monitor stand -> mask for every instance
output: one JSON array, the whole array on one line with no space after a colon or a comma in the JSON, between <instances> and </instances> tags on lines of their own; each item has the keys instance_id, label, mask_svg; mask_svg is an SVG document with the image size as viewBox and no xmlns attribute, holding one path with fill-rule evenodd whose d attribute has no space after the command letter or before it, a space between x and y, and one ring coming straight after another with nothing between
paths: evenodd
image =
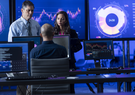
<instances>
[{"instance_id":1,"label":"monitor stand","mask_svg":"<svg viewBox=\"0 0 135 95\"><path fill-rule=\"evenodd\" d=\"M94 62L95 68L100 68L101 67L100 60L101 59L94 59Z\"/></svg>"},{"instance_id":2,"label":"monitor stand","mask_svg":"<svg viewBox=\"0 0 135 95\"><path fill-rule=\"evenodd\" d=\"M101 68L100 59L94 59L94 62L95 68ZM103 84L101 83L102 84L98 83L92 83L96 86L94 87L97 87L98 92L100 87L101 89ZM95 75L99 75L101 74L97 74Z\"/></svg>"}]
</instances>

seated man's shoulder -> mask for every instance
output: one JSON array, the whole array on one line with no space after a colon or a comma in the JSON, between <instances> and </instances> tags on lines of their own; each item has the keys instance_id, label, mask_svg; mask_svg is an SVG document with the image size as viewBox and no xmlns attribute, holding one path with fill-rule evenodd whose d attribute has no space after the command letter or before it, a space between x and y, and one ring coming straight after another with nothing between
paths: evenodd
<instances>
[{"instance_id":1,"label":"seated man's shoulder","mask_svg":"<svg viewBox=\"0 0 135 95\"><path fill-rule=\"evenodd\" d=\"M42 46L40 45L42 44L38 45L38 46L33 48L31 51L32 52L40 51Z\"/></svg>"},{"instance_id":2,"label":"seated man's shoulder","mask_svg":"<svg viewBox=\"0 0 135 95\"><path fill-rule=\"evenodd\" d=\"M56 44L56 46L57 48L66 49L64 46Z\"/></svg>"}]
</instances>

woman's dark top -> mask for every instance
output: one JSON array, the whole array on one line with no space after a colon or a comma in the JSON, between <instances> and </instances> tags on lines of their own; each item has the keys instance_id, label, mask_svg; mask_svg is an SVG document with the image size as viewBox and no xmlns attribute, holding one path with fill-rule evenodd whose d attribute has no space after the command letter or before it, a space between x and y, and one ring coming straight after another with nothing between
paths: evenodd
<instances>
[{"instance_id":1,"label":"woman's dark top","mask_svg":"<svg viewBox=\"0 0 135 95\"><path fill-rule=\"evenodd\" d=\"M75 30L71 29L70 30L70 55L71 53L70 66L69 64L70 67L68 68L72 69L76 69L75 62L76 64L75 56L74 58L74 53L77 52L82 49L82 46L80 40L79 41L78 36ZM59 34L54 34L57 35Z\"/></svg>"}]
</instances>

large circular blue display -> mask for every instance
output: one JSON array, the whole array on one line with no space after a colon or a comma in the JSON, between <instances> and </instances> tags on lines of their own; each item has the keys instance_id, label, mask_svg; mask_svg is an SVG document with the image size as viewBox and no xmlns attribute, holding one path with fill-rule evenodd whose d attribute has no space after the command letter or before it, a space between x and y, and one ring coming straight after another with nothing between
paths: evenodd
<instances>
[{"instance_id":1,"label":"large circular blue display","mask_svg":"<svg viewBox=\"0 0 135 95\"><path fill-rule=\"evenodd\" d=\"M108 37L113 37L111 38L117 37L121 35L122 35L122 33L125 28L127 24L127 18L125 13L119 6L112 4L108 4L110 5L107 5L102 8L98 9L95 16L96 16L96 22L98 30L105 36Z\"/></svg>"}]
</instances>

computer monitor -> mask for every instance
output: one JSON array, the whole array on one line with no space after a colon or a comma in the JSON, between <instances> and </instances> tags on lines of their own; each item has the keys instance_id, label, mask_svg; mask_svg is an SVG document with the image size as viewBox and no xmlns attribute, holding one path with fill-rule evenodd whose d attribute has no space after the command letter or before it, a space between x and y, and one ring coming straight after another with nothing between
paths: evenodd
<instances>
[{"instance_id":1,"label":"computer monitor","mask_svg":"<svg viewBox=\"0 0 135 95\"><path fill-rule=\"evenodd\" d=\"M67 57L71 58L70 57L70 36L68 35L55 35L53 38L54 43L61 45L65 47L67 51Z\"/></svg>"},{"instance_id":2,"label":"computer monitor","mask_svg":"<svg viewBox=\"0 0 135 95\"><path fill-rule=\"evenodd\" d=\"M30 41L34 41L34 47L35 47L41 44L42 42L42 37L40 36L22 36L20 37L12 37L12 41L15 42L19 42Z\"/></svg>"},{"instance_id":3,"label":"computer monitor","mask_svg":"<svg viewBox=\"0 0 135 95\"><path fill-rule=\"evenodd\" d=\"M29 53L32 48L33 48L34 44L33 40L32 42L0 42L0 73L7 72L5 73L12 72L19 72L28 71L29 69L30 60L29 59Z\"/></svg>"},{"instance_id":4,"label":"computer monitor","mask_svg":"<svg viewBox=\"0 0 135 95\"><path fill-rule=\"evenodd\" d=\"M96 41L87 40L86 42L86 40L82 43L84 43L84 54L85 60L90 60L95 59L93 60L100 59L113 59L114 58L114 54L113 41L112 40L108 40Z\"/></svg>"}]
</instances>

